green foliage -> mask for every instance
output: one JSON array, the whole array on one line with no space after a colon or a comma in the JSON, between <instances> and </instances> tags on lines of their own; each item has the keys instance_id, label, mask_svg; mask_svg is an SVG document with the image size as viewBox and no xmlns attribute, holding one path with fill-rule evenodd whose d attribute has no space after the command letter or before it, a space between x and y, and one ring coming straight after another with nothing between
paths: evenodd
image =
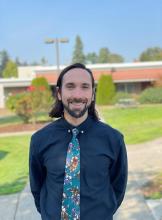
<instances>
[{"instance_id":1,"label":"green foliage","mask_svg":"<svg viewBox=\"0 0 162 220\"><path fill-rule=\"evenodd\" d=\"M99 52L98 61L100 63L120 63L124 62L124 58L120 55L115 53L111 53L108 49L109 48L101 48Z\"/></svg>"},{"instance_id":2,"label":"green foliage","mask_svg":"<svg viewBox=\"0 0 162 220\"><path fill-rule=\"evenodd\" d=\"M18 77L18 73L17 68L16 62L15 64L12 60L9 60L6 64L6 66L3 71L2 74L4 78L17 77Z\"/></svg>"},{"instance_id":3,"label":"green foliage","mask_svg":"<svg viewBox=\"0 0 162 220\"><path fill-rule=\"evenodd\" d=\"M9 60L9 56L6 50L2 50L1 52L0 50L0 79L2 77L2 73L5 68L7 63Z\"/></svg>"},{"instance_id":4,"label":"green foliage","mask_svg":"<svg viewBox=\"0 0 162 220\"><path fill-rule=\"evenodd\" d=\"M24 123L28 123L33 114L32 110L32 106L31 103L32 105L30 94L26 93L28 94L25 93L23 94L22 95L21 99L18 100L16 104L16 111L15 111L18 116L22 119Z\"/></svg>"},{"instance_id":5,"label":"green foliage","mask_svg":"<svg viewBox=\"0 0 162 220\"><path fill-rule=\"evenodd\" d=\"M38 88L42 87L43 89L43 87L48 90L50 91L50 87L48 83L48 82L45 77L37 77L39 78L34 78L31 83L31 85Z\"/></svg>"},{"instance_id":6,"label":"green foliage","mask_svg":"<svg viewBox=\"0 0 162 220\"><path fill-rule=\"evenodd\" d=\"M124 61L124 59L121 55L117 54L112 54L114 53L110 54L108 61L109 59L109 63L123 63Z\"/></svg>"},{"instance_id":7,"label":"green foliage","mask_svg":"<svg viewBox=\"0 0 162 220\"><path fill-rule=\"evenodd\" d=\"M140 61L162 61L162 48L156 47L152 47L154 48L149 48L147 49L143 52L141 54L139 58Z\"/></svg>"},{"instance_id":8,"label":"green foliage","mask_svg":"<svg viewBox=\"0 0 162 220\"><path fill-rule=\"evenodd\" d=\"M94 52L90 53L89 52L86 56L86 62L89 63L94 64L98 62L98 57L96 53Z\"/></svg>"},{"instance_id":9,"label":"green foliage","mask_svg":"<svg viewBox=\"0 0 162 220\"><path fill-rule=\"evenodd\" d=\"M10 96L9 96L7 100L6 105L9 109L15 112L24 122L25 123L29 122L29 121L31 118L34 124L37 120L37 114L40 112L44 112L50 109L51 105L52 105L53 99L51 91L49 86L48 83L45 78L41 77L39 78L33 79L32 84L29 88L27 92Z\"/></svg>"},{"instance_id":10,"label":"green foliage","mask_svg":"<svg viewBox=\"0 0 162 220\"><path fill-rule=\"evenodd\" d=\"M98 105L103 105L110 104L115 94L115 86L113 82L112 77L111 75L101 75L101 76L98 83L97 90L97 94L96 101Z\"/></svg>"},{"instance_id":11,"label":"green foliage","mask_svg":"<svg viewBox=\"0 0 162 220\"><path fill-rule=\"evenodd\" d=\"M51 90L47 81L44 77L40 77L32 80L31 87L30 86L29 90L31 93L32 106L33 116L36 116L36 113L40 111L45 111L51 107L53 100L52 94ZM33 117L34 120L36 120L36 117Z\"/></svg>"},{"instance_id":12,"label":"green foliage","mask_svg":"<svg viewBox=\"0 0 162 220\"><path fill-rule=\"evenodd\" d=\"M113 98L111 103L113 104L117 103L120 99L123 99L132 98L131 94L124 92L117 92Z\"/></svg>"},{"instance_id":13,"label":"green foliage","mask_svg":"<svg viewBox=\"0 0 162 220\"><path fill-rule=\"evenodd\" d=\"M108 49L109 48L101 48L99 52L98 61L100 63L108 63L110 52Z\"/></svg>"},{"instance_id":14,"label":"green foliage","mask_svg":"<svg viewBox=\"0 0 162 220\"><path fill-rule=\"evenodd\" d=\"M151 103L149 104L154 103L162 103L162 88L160 87L156 87L158 88L149 88L144 90L141 94L139 98L139 102L143 104L143 103L147 104Z\"/></svg>"},{"instance_id":15,"label":"green foliage","mask_svg":"<svg viewBox=\"0 0 162 220\"><path fill-rule=\"evenodd\" d=\"M22 119L24 123L28 123L30 118L32 117L32 106L31 97L29 93L22 93L14 95L8 97L7 101L6 102L6 107L10 109L12 111Z\"/></svg>"},{"instance_id":16,"label":"green foliage","mask_svg":"<svg viewBox=\"0 0 162 220\"><path fill-rule=\"evenodd\" d=\"M85 64L85 56L83 52L83 44L80 37L78 36L76 36L75 48L74 49L72 61L74 63L80 62L79 63Z\"/></svg>"}]
</instances>

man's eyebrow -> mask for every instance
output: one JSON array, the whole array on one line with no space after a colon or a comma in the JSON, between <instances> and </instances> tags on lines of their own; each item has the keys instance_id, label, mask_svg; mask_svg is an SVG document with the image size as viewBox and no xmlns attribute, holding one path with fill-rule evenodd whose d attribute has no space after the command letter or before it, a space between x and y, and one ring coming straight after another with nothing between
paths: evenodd
<instances>
[{"instance_id":1,"label":"man's eyebrow","mask_svg":"<svg viewBox=\"0 0 162 220\"><path fill-rule=\"evenodd\" d=\"M65 85L72 85L76 84L72 82L69 82L65 83Z\"/></svg>"}]
</instances>

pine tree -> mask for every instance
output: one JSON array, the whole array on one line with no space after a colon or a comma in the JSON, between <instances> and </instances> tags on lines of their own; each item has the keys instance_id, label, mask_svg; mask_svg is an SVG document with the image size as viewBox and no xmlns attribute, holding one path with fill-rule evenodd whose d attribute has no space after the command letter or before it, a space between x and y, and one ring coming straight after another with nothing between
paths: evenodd
<instances>
[{"instance_id":1,"label":"pine tree","mask_svg":"<svg viewBox=\"0 0 162 220\"><path fill-rule=\"evenodd\" d=\"M85 56L83 52L83 44L80 37L78 35L76 38L75 46L73 54L72 63L80 63L85 64Z\"/></svg>"}]
</instances>

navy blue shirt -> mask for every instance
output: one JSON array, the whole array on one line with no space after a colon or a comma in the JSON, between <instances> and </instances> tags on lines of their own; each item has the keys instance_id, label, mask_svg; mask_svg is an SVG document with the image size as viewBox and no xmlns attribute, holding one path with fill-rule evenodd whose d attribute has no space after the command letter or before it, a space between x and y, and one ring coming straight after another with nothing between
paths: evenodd
<instances>
[{"instance_id":1,"label":"navy blue shirt","mask_svg":"<svg viewBox=\"0 0 162 220\"><path fill-rule=\"evenodd\" d=\"M78 137L80 145L80 220L112 220L114 214L123 200L126 188L127 178L127 154L122 134L108 125L89 117L76 128L80 131ZM34 134L31 139L29 159L29 167L31 191L34 197L36 207L42 218L42 220L60 220L64 178L66 158L68 145L72 137L71 130L75 127L68 123L64 118L60 118L41 129Z\"/></svg>"}]
</instances>

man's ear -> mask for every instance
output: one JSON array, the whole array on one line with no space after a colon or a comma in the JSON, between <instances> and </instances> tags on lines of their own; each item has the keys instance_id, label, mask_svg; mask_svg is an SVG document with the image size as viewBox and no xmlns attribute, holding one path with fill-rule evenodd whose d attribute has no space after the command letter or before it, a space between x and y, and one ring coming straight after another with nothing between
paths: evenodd
<instances>
[{"instance_id":1,"label":"man's ear","mask_svg":"<svg viewBox=\"0 0 162 220\"><path fill-rule=\"evenodd\" d=\"M56 87L56 95L59 101L61 101L61 92L59 87Z\"/></svg>"}]
</instances>

